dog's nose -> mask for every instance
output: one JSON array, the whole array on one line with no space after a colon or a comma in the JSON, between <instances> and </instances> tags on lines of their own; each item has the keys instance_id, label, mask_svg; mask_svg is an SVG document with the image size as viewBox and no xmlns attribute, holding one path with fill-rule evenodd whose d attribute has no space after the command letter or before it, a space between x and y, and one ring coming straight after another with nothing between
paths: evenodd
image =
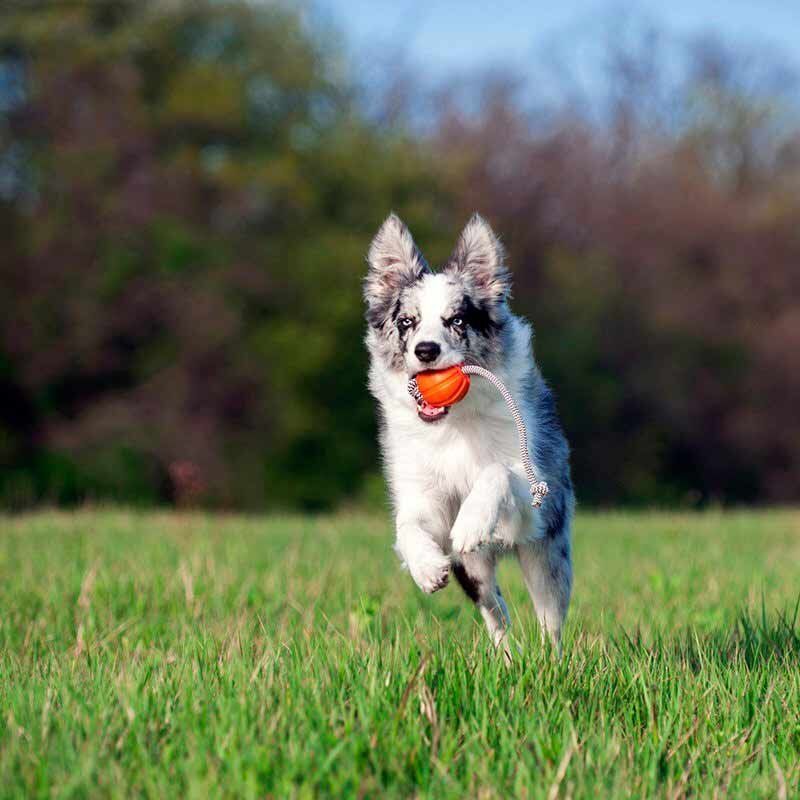
<instances>
[{"instance_id":1,"label":"dog's nose","mask_svg":"<svg viewBox=\"0 0 800 800\"><path fill-rule=\"evenodd\" d=\"M429 341L424 341L417 344L414 350L415 354L420 361L428 363L434 361L439 355L441 351L440 345L435 342Z\"/></svg>"}]
</instances>

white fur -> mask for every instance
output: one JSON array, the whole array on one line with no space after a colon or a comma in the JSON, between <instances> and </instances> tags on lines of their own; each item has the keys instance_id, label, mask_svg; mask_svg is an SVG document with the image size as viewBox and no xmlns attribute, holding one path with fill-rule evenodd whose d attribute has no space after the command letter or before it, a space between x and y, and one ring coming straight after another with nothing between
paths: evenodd
<instances>
[{"instance_id":1,"label":"white fur","mask_svg":"<svg viewBox=\"0 0 800 800\"><path fill-rule=\"evenodd\" d=\"M472 552L488 542L509 549L517 542L541 538L530 502L530 494L518 450L517 433L507 408L493 387L473 377L470 392L462 402L452 407L447 418L431 425L418 420L416 405L406 390L407 375L383 370L373 370L371 386L381 402L387 427L384 439L384 455L395 501L398 533L397 548L413 576L426 575L425 585L417 580L423 591L439 584L428 576L445 569L443 554ZM515 331L515 357L510 358L510 370L498 374L513 394L519 394L519 381L515 380L515 366L531 368L530 329L522 322ZM528 417L526 421L531 442L536 434L536 420ZM430 569L420 562L431 562Z\"/></svg>"}]
</instances>

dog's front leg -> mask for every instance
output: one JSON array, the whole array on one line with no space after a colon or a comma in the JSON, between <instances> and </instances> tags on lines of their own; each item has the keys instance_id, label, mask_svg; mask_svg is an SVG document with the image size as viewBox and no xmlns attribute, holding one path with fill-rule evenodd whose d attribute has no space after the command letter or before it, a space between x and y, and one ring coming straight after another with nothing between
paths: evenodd
<instances>
[{"instance_id":1,"label":"dog's front leg","mask_svg":"<svg viewBox=\"0 0 800 800\"><path fill-rule=\"evenodd\" d=\"M513 529L505 532L504 539L509 546L516 537L516 531L521 525L523 518L525 487L520 478L503 465L496 463L486 467L480 472L469 493L462 504L451 532L452 548L455 553L463 554L471 552L491 541L498 525Z\"/></svg>"},{"instance_id":2,"label":"dog's front leg","mask_svg":"<svg viewBox=\"0 0 800 800\"><path fill-rule=\"evenodd\" d=\"M442 525L436 522L437 516L433 510L415 504L411 507L398 509L396 549L417 585L426 593L433 593L445 587L448 582L450 570L450 560L436 540L434 533Z\"/></svg>"}]
</instances>

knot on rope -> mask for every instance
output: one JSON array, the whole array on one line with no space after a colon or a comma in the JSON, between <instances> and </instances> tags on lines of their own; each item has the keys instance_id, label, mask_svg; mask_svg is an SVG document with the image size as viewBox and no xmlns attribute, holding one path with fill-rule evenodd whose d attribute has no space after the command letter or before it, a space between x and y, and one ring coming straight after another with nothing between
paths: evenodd
<instances>
[{"instance_id":1,"label":"knot on rope","mask_svg":"<svg viewBox=\"0 0 800 800\"><path fill-rule=\"evenodd\" d=\"M531 484L530 489L531 487L532 500L531 505L535 508L541 507L545 497L549 492L549 488L546 481L538 481Z\"/></svg>"}]
</instances>

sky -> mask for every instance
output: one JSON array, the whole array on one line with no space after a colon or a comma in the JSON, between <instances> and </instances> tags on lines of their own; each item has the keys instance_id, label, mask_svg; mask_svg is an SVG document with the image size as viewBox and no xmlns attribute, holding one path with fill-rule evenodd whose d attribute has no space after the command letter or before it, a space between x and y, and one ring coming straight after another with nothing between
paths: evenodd
<instances>
[{"instance_id":1,"label":"sky","mask_svg":"<svg viewBox=\"0 0 800 800\"><path fill-rule=\"evenodd\" d=\"M625 3L614 0L502 0L491 2L471 0L391 0L319 0L318 4L342 32L355 54L362 58L401 46L413 63L435 79L444 79L487 66L510 66L520 69L540 58L546 43L581 41L581 32L622 26L627 17L654 23L676 36L715 33L729 41L775 53L800 68L800 0L629 0Z\"/></svg>"}]
</instances>

